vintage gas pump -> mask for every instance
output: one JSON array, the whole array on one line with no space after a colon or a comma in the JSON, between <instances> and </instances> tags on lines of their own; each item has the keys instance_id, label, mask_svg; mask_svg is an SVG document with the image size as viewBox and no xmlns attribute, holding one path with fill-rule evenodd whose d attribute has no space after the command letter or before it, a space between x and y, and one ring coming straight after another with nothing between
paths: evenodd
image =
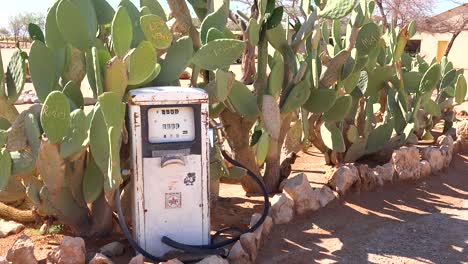
<instances>
[{"instance_id":1,"label":"vintage gas pump","mask_svg":"<svg viewBox=\"0 0 468 264\"><path fill-rule=\"evenodd\" d=\"M162 255L174 249L188 253L215 254L226 256L227 251L224 247L237 241L243 233L255 231L263 222L268 214L269 206L269 198L265 187L259 177L229 156L223 149L223 127L214 120L209 120L208 109L208 94L203 90L195 88L169 87L154 87L133 90L129 92L129 107L128 116L130 128L132 151L133 208L132 212L133 226L133 238L125 222L120 202L120 188L115 197L115 204L120 225L127 239L134 249L152 261L163 261ZM231 238L217 241L217 237L224 232L240 229L229 227L223 228L210 237L209 178L209 143L218 145L225 160L234 165L245 168L248 174L261 188L265 202L262 216L259 221L247 230L238 234ZM210 127L216 130L216 140Z\"/></svg>"},{"instance_id":2,"label":"vintage gas pump","mask_svg":"<svg viewBox=\"0 0 468 264\"><path fill-rule=\"evenodd\" d=\"M133 233L134 238L141 248L155 256L162 256L173 248L162 243L161 239L164 235L183 244L205 245L210 243L210 211L208 198L209 186L209 167L208 154L209 149L208 128L209 124L208 115L208 96L202 89L175 87L158 87L133 90L129 94L129 119L131 127L132 157L133 207Z\"/></svg>"}]
</instances>

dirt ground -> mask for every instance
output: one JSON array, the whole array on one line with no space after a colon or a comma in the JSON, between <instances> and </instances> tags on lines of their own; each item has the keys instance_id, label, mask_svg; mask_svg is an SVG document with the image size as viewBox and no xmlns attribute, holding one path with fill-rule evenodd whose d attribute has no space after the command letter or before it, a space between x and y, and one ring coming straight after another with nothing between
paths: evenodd
<instances>
[{"instance_id":1,"label":"dirt ground","mask_svg":"<svg viewBox=\"0 0 468 264\"><path fill-rule=\"evenodd\" d=\"M292 223L275 226L259 252L257 263L451 263L468 263L468 152L455 157L449 169L437 175L416 182L400 183L385 186L372 192L364 192L360 194L352 194L331 203L325 208L294 219ZM211 222L213 231L228 226L235 226L246 230L253 212L262 212L262 197L246 197L240 185L221 184L220 195L223 199L212 210ZM30 235L35 243L35 256L45 264L46 253L59 244L63 234L41 236L38 230L40 224L28 226L23 232L0 240L0 256L5 256L9 248L20 234ZM329 167L324 164L323 155L312 149L307 153L299 153L300 157L293 166L293 173L306 172L310 183L325 184L324 174ZM86 241L88 255L92 256L103 245L112 241L121 241L125 244L124 236L118 233L104 239ZM130 246L126 244L125 256L112 259L116 264L127 263L134 253ZM85 85L81 88L85 97L92 97L89 87ZM9 61L9 50L2 49L3 63ZM468 111L468 102L455 109ZM241 65L234 65L232 69L239 75ZM17 106L22 111L31 105ZM28 83L24 89L32 89L32 84Z\"/></svg>"},{"instance_id":2,"label":"dirt ground","mask_svg":"<svg viewBox=\"0 0 468 264\"><path fill-rule=\"evenodd\" d=\"M296 218L289 224L275 226L259 252L257 263L366 263L468 263L468 152L463 155L454 157L449 169L441 173L416 182L391 184L371 192L348 195L343 199L335 200L321 210Z\"/></svg>"}]
</instances>

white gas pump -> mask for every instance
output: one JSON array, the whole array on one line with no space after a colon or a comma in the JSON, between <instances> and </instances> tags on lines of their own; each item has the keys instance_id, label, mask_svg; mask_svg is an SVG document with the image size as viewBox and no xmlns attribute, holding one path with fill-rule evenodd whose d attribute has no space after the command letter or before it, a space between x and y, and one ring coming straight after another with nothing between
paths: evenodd
<instances>
[{"instance_id":1,"label":"white gas pump","mask_svg":"<svg viewBox=\"0 0 468 264\"><path fill-rule=\"evenodd\" d=\"M210 211L208 198L209 182L208 95L202 89L175 87L156 87L132 90L129 94L129 118L131 130L132 156L133 210L133 226L134 238L141 248L155 256L161 256L173 249L161 242L161 237L166 236L181 243L196 245L206 245L210 243Z\"/></svg>"}]
</instances>

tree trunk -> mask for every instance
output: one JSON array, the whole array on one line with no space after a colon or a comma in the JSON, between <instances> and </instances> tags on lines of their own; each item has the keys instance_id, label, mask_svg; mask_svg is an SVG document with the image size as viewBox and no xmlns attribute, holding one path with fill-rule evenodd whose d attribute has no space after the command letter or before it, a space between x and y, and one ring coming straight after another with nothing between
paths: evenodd
<instances>
[{"instance_id":1,"label":"tree trunk","mask_svg":"<svg viewBox=\"0 0 468 264\"><path fill-rule=\"evenodd\" d=\"M389 27L389 26L387 18L383 7L382 0L377 0L375 1L378 7L381 14L384 26L388 31Z\"/></svg>"},{"instance_id":2,"label":"tree trunk","mask_svg":"<svg viewBox=\"0 0 468 264\"><path fill-rule=\"evenodd\" d=\"M98 199L92 203L91 209L92 225L92 236L102 237L108 235L112 232L113 228L112 208L107 204L105 197L104 192L102 192Z\"/></svg>"},{"instance_id":3,"label":"tree trunk","mask_svg":"<svg viewBox=\"0 0 468 264\"><path fill-rule=\"evenodd\" d=\"M455 32L454 32L451 38L445 51L444 57L445 55L447 58L452 47L454 42L458 36L461 32L462 31L457 31Z\"/></svg>"},{"instance_id":4,"label":"tree trunk","mask_svg":"<svg viewBox=\"0 0 468 264\"><path fill-rule=\"evenodd\" d=\"M254 76L256 72L255 63L255 47L252 45L247 40L247 44L242 56L241 68L242 72L242 76L241 80L244 84L248 85L253 84L254 80ZM243 38L246 39L247 32L245 30L243 33ZM244 21L240 23L244 24Z\"/></svg>"},{"instance_id":5,"label":"tree trunk","mask_svg":"<svg viewBox=\"0 0 468 264\"><path fill-rule=\"evenodd\" d=\"M225 125L226 137L227 140L232 152L233 158L238 161L260 177L260 171L256 163L254 153L249 145L249 141L250 135L249 136L250 129L254 123L254 120L244 118L239 115L228 110L225 110L220 116L221 122ZM261 190L257 184L248 175L244 175L241 179L241 183L244 190L249 194L257 194L261 193Z\"/></svg>"},{"instance_id":6,"label":"tree trunk","mask_svg":"<svg viewBox=\"0 0 468 264\"><path fill-rule=\"evenodd\" d=\"M256 72L255 63L255 47L248 41L248 37L247 26L244 21L240 20L240 25L243 32L243 39L247 44L242 56L242 65L241 63L242 76L241 80L244 84L251 85L254 81L254 76ZM258 18L258 12L255 5L251 5L251 18L256 19Z\"/></svg>"},{"instance_id":7,"label":"tree trunk","mask_svg":"<svg viewBox=\"0 0 468 264\"><path fill-rule=\"evenodd\" d=\"M281 153L278 147L278 142L276 139L270 138L269 148L265 163L266 168L265 169L265 173L264 180L266 188L269 193L275 193L278 189L280 177L280 161Z\"/></svg>"},{"instance_id":8,"label":"tree trunk","mask_svg":"<svg viewBox=\"0 0 468 264\"><path fill-rule=\"evenodd\" d=\"M293 115L290 113L282 116L280 134L278 140L270 139L269 149L265 164L266 165L264 179L267 190L269 193L273 193L277 192L280 182L281 173L280 175L281 154L281 150L287 134L289 130Z\"/></svg>"}]
</instances>

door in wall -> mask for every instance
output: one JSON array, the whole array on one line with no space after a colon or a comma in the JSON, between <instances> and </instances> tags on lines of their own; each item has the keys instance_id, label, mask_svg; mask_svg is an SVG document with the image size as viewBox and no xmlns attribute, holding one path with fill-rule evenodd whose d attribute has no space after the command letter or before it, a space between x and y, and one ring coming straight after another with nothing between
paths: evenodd
<instances>
[{"instance_id":1,"label":"door in wall","mask_svg":"<svg viewBox=\"0 0 468 264\"><path fill-rule=\"evenodd\" d=\"M437 61L440 62L445 53L445 51L448 45L448 41L438 41L437 50Z\"/></svg>"}]
</instances>

